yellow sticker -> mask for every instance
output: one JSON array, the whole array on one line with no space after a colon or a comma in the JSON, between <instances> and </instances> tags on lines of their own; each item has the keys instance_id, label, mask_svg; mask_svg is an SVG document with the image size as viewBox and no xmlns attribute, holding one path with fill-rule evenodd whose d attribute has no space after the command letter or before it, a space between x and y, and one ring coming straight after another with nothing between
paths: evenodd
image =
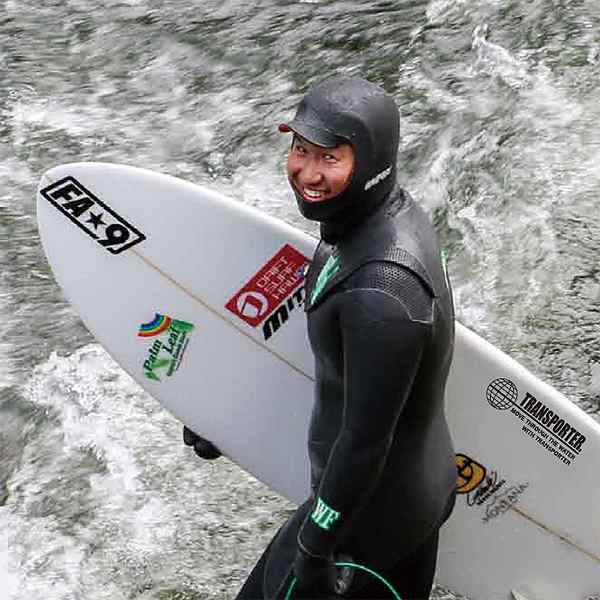
<instances>
[{"instance_id":1,"label":"yellow sticker","mask_svg":"<svg viewBox=\"0 0 600 600\"><path fill-rule=\"evenodd\" d=\"M460 494L466 494L477 488L484 480L486 476L486 470L484 466L464 454L456 454L455 459L458 472L457 481L457 492Z\"/></svg>"}]
</instances>

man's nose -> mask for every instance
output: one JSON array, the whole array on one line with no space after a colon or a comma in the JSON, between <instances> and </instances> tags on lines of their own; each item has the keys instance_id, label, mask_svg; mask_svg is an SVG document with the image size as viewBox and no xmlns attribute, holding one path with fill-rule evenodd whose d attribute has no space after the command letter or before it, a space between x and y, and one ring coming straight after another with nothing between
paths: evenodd
<instances>
[{"instance_id":1,"label":"man's nose","mask_svg":"<svg viewBox=\"0 0 600 600\"><path fill-rule=\"evenodd\" d=\"M304 164L300 174L301 181L306 184L316 184L321 182L323 175L317 160L309 160Z\"/></svg>"}]
</instances>

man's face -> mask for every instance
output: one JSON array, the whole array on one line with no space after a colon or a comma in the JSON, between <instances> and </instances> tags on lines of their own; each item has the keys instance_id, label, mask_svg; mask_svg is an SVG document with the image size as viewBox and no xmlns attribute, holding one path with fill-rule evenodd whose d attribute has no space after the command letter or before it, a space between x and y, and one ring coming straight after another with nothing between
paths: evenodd
<instances>
[{"instance_id":1,"label":"man's face","mask_svg":"<svg viewBox=\"0 0 600 600\"><path fill-rule=\"evenodd\" d=\"M326 148L311 143L296 134L288 156L287 169L290 182L299 194L308 202L322 202L334 197L341 193L346 187L350 180L354 165L354 153L351 144L344 143L330 148Z\"/></svg>"}]
</instances>

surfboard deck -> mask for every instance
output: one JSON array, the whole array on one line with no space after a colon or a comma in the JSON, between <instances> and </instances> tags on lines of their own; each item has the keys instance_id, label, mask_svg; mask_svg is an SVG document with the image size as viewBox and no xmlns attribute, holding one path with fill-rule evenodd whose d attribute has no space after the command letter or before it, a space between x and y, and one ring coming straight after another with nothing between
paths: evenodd
<instances>
[{"instance_id":1,"label":"surfboard deck","mask_svg":"<svg viewBox=\"0 0 600 600\"><path fill-rule=\"evenodd\" d=\"M213 441L228 457L287 498L300 503L307 495L309 475L306 439L313 394L313 360L306 333L303 280L317 241L283 222L205 188L172 177L132 167L102 163L77 163L57 166L42 175L37 196L38 224L43 245L56 279L90 331L124 369L175 416L199 434ZM584 600L600 593L600 425L556 391L493 346L457 322L456 351L447 390L447 412L457 452L459 498L453 515L442 531L436 582L475 600L511 600L514 591L530 600Z\"/></svg>"}]
</instances>

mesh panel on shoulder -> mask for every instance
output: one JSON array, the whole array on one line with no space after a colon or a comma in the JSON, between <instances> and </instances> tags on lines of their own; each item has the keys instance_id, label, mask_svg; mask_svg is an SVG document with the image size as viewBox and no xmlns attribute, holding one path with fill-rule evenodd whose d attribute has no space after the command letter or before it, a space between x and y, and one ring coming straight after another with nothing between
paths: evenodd
<instances>
[{"instance_id":1,"label":"mesh panel on shoulder","mask_svg":"<svg viewBox=\"0 0 600 600\"><path fill-rule=\"evenodd\" d=\"M382 290L400 301L409 313L412 319L422 321L431 321L433 317L433 298L418 276L406 268L392 262L371 262L361 267L347 279L345 289L375 289Z\"/></svg>"}]
</instances>

